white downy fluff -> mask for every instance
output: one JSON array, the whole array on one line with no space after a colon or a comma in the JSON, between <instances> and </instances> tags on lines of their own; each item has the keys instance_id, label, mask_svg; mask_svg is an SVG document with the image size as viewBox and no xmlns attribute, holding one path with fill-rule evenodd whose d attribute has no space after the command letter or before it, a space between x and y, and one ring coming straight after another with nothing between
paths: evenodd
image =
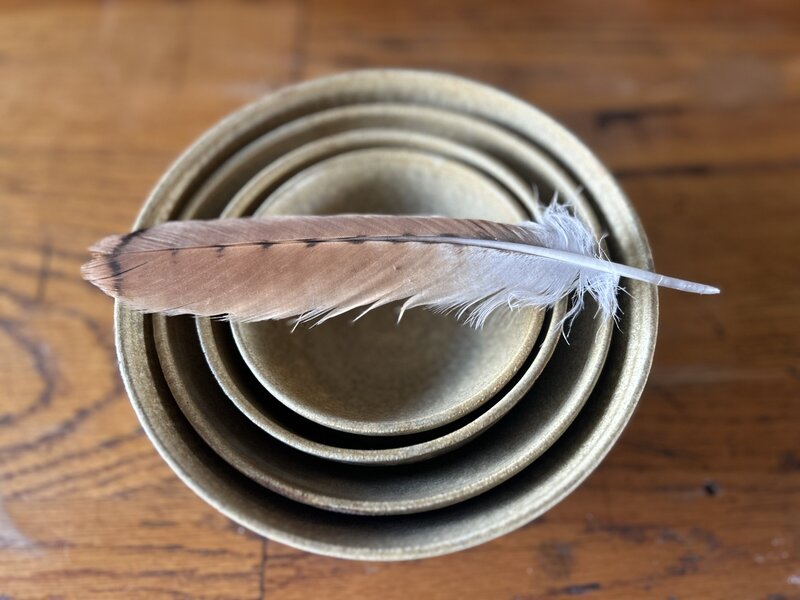
<instances>
[{"instance_id":1,"label":"white downy fluff","mask_svg":"<svg viewBox=\"0 0 800 600\"><path fill-rule=\"evenodd\" d=\"M407 308L423 306L438 312L453 312L472 326L482 327L488 317L499 308L549 307L572 293L572 303L562 320L569 323L583 310L587 293L595 300L599 313L606 317L616 317L618 310L619 275L611 272L590 269L565 260L512 251L502 252L487 248L481 250L474 260L475 270L458 295L436 298L425 292L409 297L402 306L399 319ZM542 247L606 261L600 244L585 224L570 213L567 207L554 201L544 211L541 222L528 222L521 224Z\"/></svg>"}]
</instances>

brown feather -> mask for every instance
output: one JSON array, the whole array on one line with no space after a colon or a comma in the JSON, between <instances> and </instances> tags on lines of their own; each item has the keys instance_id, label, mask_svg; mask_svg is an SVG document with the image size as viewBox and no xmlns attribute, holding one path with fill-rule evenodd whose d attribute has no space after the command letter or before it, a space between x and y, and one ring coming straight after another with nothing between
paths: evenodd
<instances>
[{"instance_id":1,"label":"brown feather","mask_svg":"<svg viewBox=\"0 0 800 600\"><path fill-rule=\"evenodd\" d=\"M425 217L395 217L355 215L334 217L276 217L268 219L234 219L215 221L177 221L119 236L106 237L91 248L96 258L83 267L83 276L107 293L136 309L173 314L188 313L206 316L226 314L241 320L288 318L313 313L321 307L337 307L337 313L378 301L384 303L407 298L413 292L433 292L443 268L452 273L464 271L463 252L438 245L413 242L379 241L384 238L447 236L492 240L515 239L522 243L536 243L536 235L518 227L483 221Z\"/></svg>"},{"instance_id":2,"label":"brown feather","mask_svg":"<svg viewBox=\"0 0 800 600\"><path fill-rule=\"evenodd\" d=\"M425 305L441 310L460 309L468 312L476 325L498 306L548 306L572 291L580 291L572 313L580 308L583 291L593 294L606 314L615 314L618 276L623 275L703 293L715 290L598 259L596 242L584 225L563 207L554 204L545 211L542 223L511 225L483 221L428 217L357 215L168 222L152 228L103 239L91 248L94 258L82 268L84 278L133 309L170 314L221 315L240 321L288 318L325 319L358 307L373 307L405 298L404 308Z\"/></svg>"}]
</instances>

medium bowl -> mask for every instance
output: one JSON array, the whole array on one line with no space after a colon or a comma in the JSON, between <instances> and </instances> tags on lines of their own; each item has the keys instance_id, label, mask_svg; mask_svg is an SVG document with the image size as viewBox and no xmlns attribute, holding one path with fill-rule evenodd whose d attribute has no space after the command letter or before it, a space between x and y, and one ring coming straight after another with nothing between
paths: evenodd
<instances>
[{"instance_id":1,"label":"medium bowl","mask_svg":"<svg viewBox=\"0 0 800 600\"><path fill-rule=\"evenodd\" d=\"M289 140L313 140L269 163L240 189L223 212L224 217L251 214L256 206L290 178L321 161L348 151L369 148L413 148L456 160L483 172L515 196L533 219L540 207L531 186L515 172L482 151L441 138L408 131L418 128L460 139L471 140L474 146L484 147L508 160L542 190L558 189L563 196L574 198L579 209L583 200L575 193L575 184L545 155L506 132L472 119L435 110L391 105L369 105L328 110L301 118L254 141L223 165L198 196L207 202L227 188L226 180L235 179L240 171L255 171L254 165L275 157L269 146L276 144L285 150ZM225 324L202 319L198 321L198 329L207 359L219 382L237 406L258 425L287 444L315 455L340 461L371 464L390 464L422 460L457 447L484 430L505 414L541 372L558 339L564 304L560 303L546 335L539 343L535 357L509 392L496 395L490 408L451 429L431 431L429 436L395 437L390 440L364 440L318 431L295 418L287 428L285 411L247 384L248 374L240 372L238 356L219 352L218 347L229 347ZM381 119L404 130L370 128L382 124ZM186 217L191 217L203 205L192 201ZM330 136L313 139L314 132L322 135L331 130L338 132ZM364 119L359 119L356 108L364 108ZM591 214L584 210L582 215L593 223Z\"/></svg>"},{"instance_id":2,"label":"medium bowl","mask_svg":"<svg viewBox=\"0 0 800 600\"><path fill-rule=\"evenodd\" d=\"M225 460L263 485L295 500L330 510L363 514L399 514L429 510L458 502L482 492L506 480L541 454L573 419L590 392L603 355L594 344L584 344L579 363L583 372L554 380L536 393L536 404L515 422L524 427L524 434L511 436L490 432L482 446L470 446L442 461L427 461L411 469L386 469L377 474L373 468L338 466L299 453L259 434L234 408L214 396L215 385L197 371L202 361L183 320L155 317L156 342L168 384L176 400L197 431ZM476 178L442 159L399 150L373 149L338 155L320 163L285 182L264 205L264 209L295 213L363 210L366 201L371 211L387 209L402 212L419 212L422 206L439 206L444 213L460 210L480 218L493 206L497 215L504 204L513 208L513 203L500 194L492 205L492 195ZM608 339L607 333L585 317L574 330L591 339ZM420 188L420 179L444 177L429 194ZM378 335L387 330L408 335L387 323L379 322ZM549 327L548 339L558 339L558 328ZM263 335L263 345L274 343L275 334ZM339 337L352 338L352 329L339 331ZM456 326L455 321L441 315L430 315ZM311 343L306 340L295 349L295 355ZM300 374L305 377L314 370L306 368ZM357 172L370 172L365 180ZM411 314L429 315L421 310ZM504 324L513 328L513 320Z\"/></svg>"}]
</instances>

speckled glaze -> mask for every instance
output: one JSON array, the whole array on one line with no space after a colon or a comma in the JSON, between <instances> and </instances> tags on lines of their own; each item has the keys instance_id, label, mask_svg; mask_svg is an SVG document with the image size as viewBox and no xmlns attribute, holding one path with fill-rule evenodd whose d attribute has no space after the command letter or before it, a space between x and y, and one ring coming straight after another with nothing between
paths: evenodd
<instances>
[{"instance_id":1,"label":"speckled glaze","mask_svg":"<svg viewBox=\"0 0 800 600\"><path fill-rule=\"evenodd\" d=\"M625 282L630 295L620 297L624 313L618 330L593 320L589 310L577 320L568 345L561 342L525 397L481 434L460 447L409 467L348 465L308 454L264 433L225 394L206 363L193 320L143 316L116 307L117 342L122 372L133 406L152 441L177 474L205 500L242 525L277 540L309 551L347 558L400 560L448 553L484 542L529 522L563 498L595 468L617 438L633 412L649 371L657 328L657 294L644 284ZM613 259L638 267L651 268L650 250L634 212L609 174L576 138L536 109L497 90L449 75L407 71L362 71L331 77L288 88L241 110L211 129L176 162L153 192L136 225L146 226L190 212L202 217L219 215L234 195L266 165L315 139L365 125L343 126L312 133L296 124L304 118L326 120L332 111L350 111L353 120L375 118L375 128L393 126L378 116L383 108L404 107L430 110L480 124L536 150L584 190L577 211L595 226L609 232L609 251ZM531 170L514 155L486 142L477 148L547 194L542 171ZM224 172L252 142L271 136L274 142L259 161ZM422 129L426 133L470 149L479 142L463 129L453 131ZM471 477L485 462L502 457L478 479ZM532 435L532 426L549 419L553 426ZM571 419L558 412L572 401ZM289 418L287 428L294 436L299 430ZM566 181L560 193L575 193ZM457 497L448 497L448 489L458 490ZM339 447L333 435L326 442Z\"/></svg>"}]
</instances>

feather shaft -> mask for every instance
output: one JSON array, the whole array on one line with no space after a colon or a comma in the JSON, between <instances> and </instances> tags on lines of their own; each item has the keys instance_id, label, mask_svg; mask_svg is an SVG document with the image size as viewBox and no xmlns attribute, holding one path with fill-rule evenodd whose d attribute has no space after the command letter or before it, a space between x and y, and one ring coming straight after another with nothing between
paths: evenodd
<instances>
[{"instance_id":1,"label":"feather shaft","mask_svg":"<svg viewBox=\"0 0 800 600\"><path fill-rule=\"evenodd\" d=\"M617 263L600 258L544 247L499 241L473 240L432 237L411 238L406 241L423 241L433 243L457 243L538 256L557 261L568 262L592 270L599 271L648 283L658 286L701 295L711 295L720 293L719 288L704 284L662 275L641 269ZM391 237L386 240L391 241Z\"/></svg>"}]
</instances>

